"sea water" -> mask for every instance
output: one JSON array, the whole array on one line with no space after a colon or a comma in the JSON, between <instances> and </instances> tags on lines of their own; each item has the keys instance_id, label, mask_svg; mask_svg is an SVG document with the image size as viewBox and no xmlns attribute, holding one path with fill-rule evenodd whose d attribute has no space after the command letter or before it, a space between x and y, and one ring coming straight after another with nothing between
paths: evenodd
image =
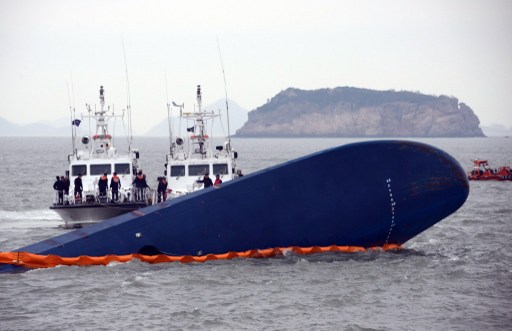
<instances>
[{"instance_id":1,"label":"sea water","mask_svg":"<svg viewBox=\"0 0 512 331\"><path fill-rule=\"evenodd\" d=\"M405 244L400 252L328 253L304 256L293 254L267 259L239 259L186 264L172 263L151 265L138 261L91 267L61 267L33 270L19 274L0 274L0 330L122 330L318 330L511 330L512 324L512 182L470 182L470 194L466 203L455 213ZM58 215L48 209L54 198L53 183L55 176L64 174L72 142L64 138L0 138L0 174L0 251L9 251L63 233ZM326 148L358 141L362 139L233 139L232 144L239 153L238 166L248 173ZM454 156L467 171L471 170L473 158L488 159L492 166L512 165L512 138L467 138L463 139L424 139L420 141L439 147ZM141 164L151 186L156 187L156 177L163 175L168 140L164 138L135 138L135 144L141 151ZM344 175L333 169L332 177Z\"/></svg>"}]
</instances>

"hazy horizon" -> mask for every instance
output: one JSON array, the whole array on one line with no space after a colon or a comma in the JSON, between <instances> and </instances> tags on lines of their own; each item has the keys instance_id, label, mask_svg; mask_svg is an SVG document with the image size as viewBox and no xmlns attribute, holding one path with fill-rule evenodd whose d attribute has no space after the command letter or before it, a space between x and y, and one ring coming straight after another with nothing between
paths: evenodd
<instances>
[{"instance_id":1,"label":"hazy horizon","mask_svg":"<svg viewBox=\"0 0 512 331\"><path fill-rule=\"evenodd\" d=\"M78 1L48 0L0 1L0 71L0 116L11 122L25 124L67 116L71 103L78 111L87 103L97 103L99 86L104 85L107 104L115 104L118 110L128 105L126 67L128 72L131 108L139 110L133 114L134 131L145 132L167 114L166 103L172 101L194 105L196 84L202 85L205 105L226 96L219 52L220 44L228 96L249 111L265 103L267 99L290 87L308 90L346 86L379 90L418 91L425 94L455 96L474 110L484 127L496 124L512 127L512 118L508 98L512 83L512 38L508 35L512 28L512 3L508 1L458 0L447 1L435 0L334 1L328 0L315 3L308 1L224 1L220 3L201 1L175 3L161 0L135 1Z\"/></svg>"}]
</instances>

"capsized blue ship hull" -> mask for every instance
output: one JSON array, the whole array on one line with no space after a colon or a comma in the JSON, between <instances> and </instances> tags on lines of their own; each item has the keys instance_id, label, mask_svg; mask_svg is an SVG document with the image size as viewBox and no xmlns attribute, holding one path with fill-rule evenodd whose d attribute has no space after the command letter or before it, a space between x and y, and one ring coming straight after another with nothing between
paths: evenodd
<instances>
[{"instance_id":1,"label":"capsized blue ship hull","mask_svg":"<svg viewBox=\"0 0 512 331\"><path fill-rule=\"evenodd\" d=\"M126 214L22 248L17 251L73 257L82 255L101 256L112 254L122 255L136 253L146 254L191 255L218 254L234 251L280 247L345 245L369 247L391 244L401 245L454 212L463 205L470 191L466 173L456 160L446 153L434 147L416 142L391 140L355 143L326 150L294 160L224 183L218 188L213 187Z\"/></svg>"}]
</instances>

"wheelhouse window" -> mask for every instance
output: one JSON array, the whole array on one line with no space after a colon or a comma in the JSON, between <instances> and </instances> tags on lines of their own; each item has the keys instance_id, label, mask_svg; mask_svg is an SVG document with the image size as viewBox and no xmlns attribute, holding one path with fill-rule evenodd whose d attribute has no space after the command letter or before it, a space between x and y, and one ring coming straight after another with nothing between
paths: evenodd
<instances>
[{"instance_id":1,"label":"wheelhouse window","mask_svg":"<svg viewBox=\"0 0 512 331\"><path fill-rule=\"evenodd\" d=\"M111 174L111 164L92 164L91 163L90 168L91 175L103 175L104 173Z\"/></svg>"},{"instance_id":2,"label":"wheelhouse window","mask_svg":"<svg viewBox=\"0 0 512 331\"><path fill-rule=\"evenodd\" d=\"M209 172L209 165L207 164L203 164L201 165L189 165L188 172L189 170L189 176L202 176Z\"/></svg>"},{"instance_id":3,"label":"wheelhouse window","mask_svg":"<svg viewBox=\"0 0 512 331\"><path fill-rule=\"evenodd\" d=\"M222 175L228 174L228 165L226 164L213 164L213 175L219 174Z\"/></svg>"},{"instance_id":4,"label":"wheelhouse window","mask_svg":"<svg viewBox=\"0 0 512 331\"><path fill-rule=\"evenodd\" d=\"M115 164L115 172L119 175L129 175L130 173L130 164L128 163L124 163L120 164Z\"/></svg>"},{"instance_id":5,"label":"wheelhouse window","mask_svg":"<svg viewBox=\"0 0 512 331\"><path fill-rule=\"evenodd\" d=\"M171 166L171 177L180 177L185 176L185 166L183 165L179 165L177 166Z\"/></svg>"},{"instance_id":6,"label":"wheelhouse window","mask_svg":"<svg viewBox=\"0 0 512 331\"><path fill-rule=\"evenodd\" d=\"M73 165L72 168L72 176L78 176L79 174L83 176L86 175L87 175L87 165L83 164L85 165Z\"/></svg>"}]
</instances>

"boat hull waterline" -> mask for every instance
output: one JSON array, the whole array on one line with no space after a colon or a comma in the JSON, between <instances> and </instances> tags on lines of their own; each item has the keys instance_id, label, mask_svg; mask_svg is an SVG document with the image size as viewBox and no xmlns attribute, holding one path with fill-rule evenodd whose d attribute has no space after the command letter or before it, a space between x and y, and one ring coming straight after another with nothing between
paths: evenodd
<instances>
[{"instance_id":1,"label":"boat hull waterline","mask_svg":"<svg viewBox=\"0 0 512 331\"><path fill-rule=\"evenodd\" d=\"M465 171L453 157L433 146L410 141L384 140L344 145L316 153L253 173L232 181L141 209L16 250L43 255L52 254L65 257L141 254L148 255L195 256L280 247L345 246L376 247L388 245L401 245L451 214L463 205L469 193L469 184ZM0 269L16 266L4 265Z\"/></svg>"}]
</instances>

